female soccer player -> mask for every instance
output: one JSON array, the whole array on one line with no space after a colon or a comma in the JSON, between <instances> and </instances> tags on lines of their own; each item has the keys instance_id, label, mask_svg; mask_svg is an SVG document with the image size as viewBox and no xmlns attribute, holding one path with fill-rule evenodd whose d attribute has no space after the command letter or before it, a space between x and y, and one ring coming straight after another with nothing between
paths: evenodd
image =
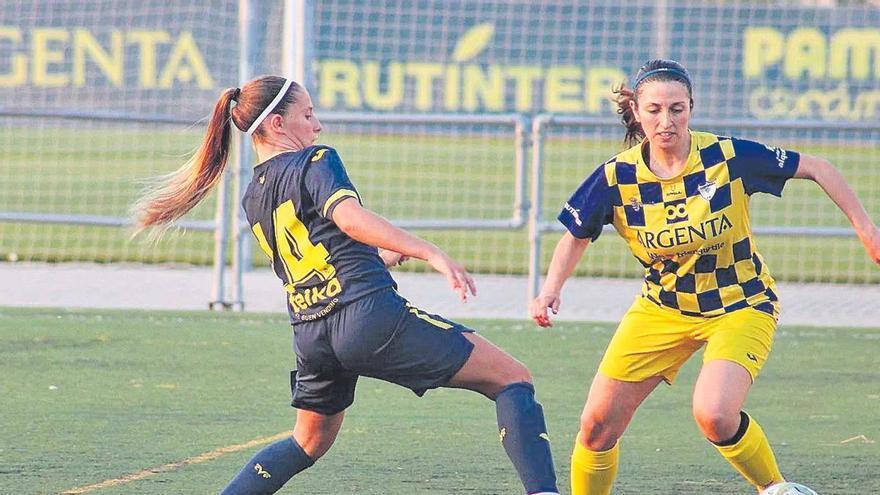
<instances>
[{"instance_id":1,"label":"female soccer player","mask_svg":"<svg viewBox=\"0 0 880 495\"><path fill-rule=\"evenodd\" d=\"M628 144L639 143L604 163L581 184L558 216L568 230L556 246L545 283L538 297L530 304L530 315L540 327L551 326L548 311L559 312L561 288L592 240L597 240L604 224L612 224L647 270L641 294L624 316L605 353L588 394L571 462L572 494L609 494L618 468L619 440L641 402L662 380L671 384L683 363L702 346L707 346L693 396L693 414L701 431L744 478L758 489L783 481L767 439L756 420L741 410L748 392L768 356L777 322L778 304L774 281L755 245L749 221L749 195L762 192L780 196L786 180L793 177L816 181L847 216L872 259L880 264L880 233L840 173L825 160L804 154L688 129L693 104L691 79L685 68L675 61L651 60L639 70L630 87L616 90Z\"/></svg>"},{"instance_id":2,"label":"female soccer player","mask_svg":"<svg viewBox=\"0 0 880 495\"><path fill-rule=\"evenodd\" d=\"M223 92L214 109L204 141L192 159L139 202L139 227L162 226L182 216L198 203L218 180L227 160L232 123L252 137L259 162L242 203L256 239L283 285L294 330L294 346L298 369L291 374L292 402L298 413L292 436L269 446L257 453L223 491L223 495L274 494L294 475L307 468L328 451L337 436L346 410L352 404L359 375L378 378L407 387L420 396L433 387L452 387L477 391L495 402L501 440L528 494L558 494L542 407L536 400L527 367L466 327L412 306L396 292L396 285L386 268L408 257L424 260L445 276L463 301L476 292L474 282L465 269L436 246L395 227L363 206L336 150L315 143L322 127L313 110L309 93L292 80L267 75Z\"/></svg>"}]
</instances>

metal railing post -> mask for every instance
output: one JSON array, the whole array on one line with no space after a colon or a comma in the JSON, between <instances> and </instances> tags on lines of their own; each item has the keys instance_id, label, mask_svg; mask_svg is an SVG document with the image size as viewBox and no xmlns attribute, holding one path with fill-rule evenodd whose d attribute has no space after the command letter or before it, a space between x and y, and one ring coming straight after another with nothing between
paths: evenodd
<instances>
[{"instance_id":1,"label":"metal railing post","mask_svg":"<svg viewBox=\"0 0 880 495\"><path fill-rule=\"evenodd\" d=\"M541 246L542 238L541 213L543 197L543 128L552 121L552 116L540 115L532 121L531 143L532 147L531 181L530 210L528 226L529 232L529 243L530 247L529 254L527 304L538 295L541 272Z\"/></svg>"},{"instance_id":2,"label":"metal railing post","mask_svg":"<svg viewBox=\"0 0 880 495\"><path fill-rule=\"evenodd\" d=\"M233 195L232 228L233 250L232 262L231 305L232 309L240 311L244 309L244 301L243 272L251 269L252 252L247 219L239 205L252 175L253 152L249 136L239 132L235 150ZM258 37L266 28L266 8L257 0L239 0L239 26L240 38L239 71L238 77L240 86L253 78L256 66L262 52L262 45Z\"/></svg>"},{"instance_id":3,"label":"metal railing post","mask_svg":"<svg viewBox=\"0 0 880 495\"><path fill-rule=\"evenodd\" d=\"M283 18L282 35L284 46L282 56L282 70L285 77L292 78L309 90L313 89L311 76L314 38L313 33L313 22L315 6L314 0L285 0Z\"/></svg>"},{"instance_id":4,"label":"metal railing post","mask_svg":"<svg viewBox=\"0 0 880 495\"><path fill-rule=\"evenodd\" d=\"M515 192L515 199L512 220L512 226L517 227L523 226L527 221L528 215L530 208L530 201L527 197L527 184L526 175L528 172L528 155L530 143L529 128L529 118L524 115L516 120L514 132L515 134L515 156L516 170L514 190Z\"/></svg>"},{"instance_id":5,"label":"metal railing post","mask_svg":"<svg viewBox=\"0 0 880 495\"><path fill-rule=\"evenodd\" d=\"M670 37L669 18L669 9L668 0L655 0L654 28L654 53L657 58L669 58Z\"/></svg>"},{"instance_id":6,"label":"metal railing post","mask_svg":"<svg viewBox=\"0 0 880 495\"><path fill-rule=\"evenodd\" d=\"M210 310L228 308L228 303L225 299L225 285L226 251L229 227L228 206L229 174L225 173L221 175L219 184L215 217L214 243L214 253L211 296L208 306ZM233 125L230 121L229 125Z\"/></svg>"}]
</instances>

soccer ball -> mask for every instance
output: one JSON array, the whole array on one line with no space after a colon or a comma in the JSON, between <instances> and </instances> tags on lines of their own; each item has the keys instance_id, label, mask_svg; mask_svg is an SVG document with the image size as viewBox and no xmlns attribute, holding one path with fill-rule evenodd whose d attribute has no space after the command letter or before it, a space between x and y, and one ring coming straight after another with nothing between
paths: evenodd
<instances>
[{"instance_id":1,"label":"soccer ball","mask_svg":"<svg viewBox=\"0 0 880 495\"><path fill-rule=\"evenodd\" d=\"M792 482L783 482L771 486L758 495L819 495L815 491L803 485Z\"/></svg>"}]
</instances>

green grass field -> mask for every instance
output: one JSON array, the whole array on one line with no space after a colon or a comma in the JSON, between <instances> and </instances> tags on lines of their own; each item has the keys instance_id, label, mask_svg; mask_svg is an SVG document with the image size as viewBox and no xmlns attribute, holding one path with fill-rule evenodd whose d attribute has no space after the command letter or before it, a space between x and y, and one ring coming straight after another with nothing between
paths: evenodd
<instances>
[{"instance_id":1,"label":"green grass field","mask_svg":"<svg viewBox=\"0 0 880 495\"><path fill-rule=\"evenodd\" d=\"M145 178L172 171L181 164L202 138L200 129L158 131L154 126L134 131L131 126L94 124L88 128L56 127L33 129L7 128L0 136L3 166L0 172L0 212L8 211L125 216ZM511 215L514 198L514 139L500 136L453 136L428 133L407 136L334 133L331 126L322 140L338 148L367 206L392 219L504 219ZM156 247L140 240L129 241L130 230L114 228L12 223L0 223L0 260L67 261L212 263L213 234L196 232L171 233ZM855 238L761 237L758 242L772 273L782 280L868 283L880 281L880 276ZM551 136L546 143L544 219L552 222L565 199L596 166L620 149L617 134L593 136ZM424 236L445 248L474 272L516 274L526 273L529 244L525 228L517 231L421 231ZM779 225L848 227L846 219L814 184L796 180L786 188L786 198L756 197L753 202L753 223L760 226ZM876 149L849 145L817 145L789 143L800 150L828 157L843 171L875 218L880 217L880 174L868 167ZM640 276L641 268L621 242L603 240L590 249L589 261L580 265L578 274L620 277ZM189 216L194 219L213 219L213 196ZM545 268L558 235L548 234L543 244ZM255 248L254 262L264 264L262 254ZM779 137L767 139L775 144L785 144Z\"/></svg>"},{"instance_id":2,"label":"green grass field","mask_svg":"<svg viewBox=\"0 0 880 495\"><path fill-rule=\"evenodd\" d=\"M283 315L162 312L127 312L0 308L0 494L52 494L188 459L209 451L280 433L293 427L287 373L293 362L290 331ZM492 404L467 391L438 390L419 400L407 390L364 378L336 445L318 464L293 480L281 493L337 494L519 494L518 482L498 442ZM767 431L786 477L810 485L824 495L873 493L880 490L880 433L877 414L880 409L880 360L876 352L880 329L828 329L784 327L778 333L773 354L746 405ZM753 493L701 437L690 416L690 397L699 359L691 359L674 387L660 387L644 404L625 437L616 494L686 494ZM568 458L587 386L610 335L610 325L565 323L543 332L523 321L478 320L467 322L530 366L546 412L563 493L568 493ZM88 492L99 494L201 494L218 492L254 451L256 447L185 465L137 481Z\"/></svg>"}]
</instances>

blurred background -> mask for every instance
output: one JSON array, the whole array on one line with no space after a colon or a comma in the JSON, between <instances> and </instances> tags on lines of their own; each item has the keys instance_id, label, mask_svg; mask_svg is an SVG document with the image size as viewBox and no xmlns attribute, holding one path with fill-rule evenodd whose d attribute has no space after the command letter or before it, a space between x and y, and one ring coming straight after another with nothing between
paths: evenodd
<instances>
[{"instance_id":1,"label":"blurred background","mask_svg":"<svg viewBox=\"0 0 880 495\"><path fill-rule=\"evenodd\" d=\"M221 91L261 74L282 74L301 80L310 91L325 128L322 141L337 148L368 207L439 244L474 272L517 282L500 284L518 304L534 293L561 230L554 219L565 199L596 166L622 149L623 131L610 100L612 87L626 81L648 58L673 58L688 66L695 83L695 128L824 156L841 169L875 219L880 218L880 169L876 168L880 135L880 3L873 1L492 1L216 0L197 2L166 0L13 0L0 3L0 253L7 288L36 277L42 287L70 262L92 264L80 276L101 281L103 264L133 263L143 269L204 267L193 273L212 274L198 298L217 307L242 308L250 270L267 266L240 217L238 198L250 177L253 157L248 146L239 145L221 187L156 245L131 237L128 209L147 178L174 171L199 144L207 117ZM811 182L788 184L784 198L754 197L752 209L760 248L776 278L789 284L819 282L829 298L839 297L835 283L873 291L880 277L837 207ZM643 271L616 235L606 235L590 249L577 274L634 281ZM423 272L426 266L412 262L404 271Z\"/></svg>"}]
</instances>

